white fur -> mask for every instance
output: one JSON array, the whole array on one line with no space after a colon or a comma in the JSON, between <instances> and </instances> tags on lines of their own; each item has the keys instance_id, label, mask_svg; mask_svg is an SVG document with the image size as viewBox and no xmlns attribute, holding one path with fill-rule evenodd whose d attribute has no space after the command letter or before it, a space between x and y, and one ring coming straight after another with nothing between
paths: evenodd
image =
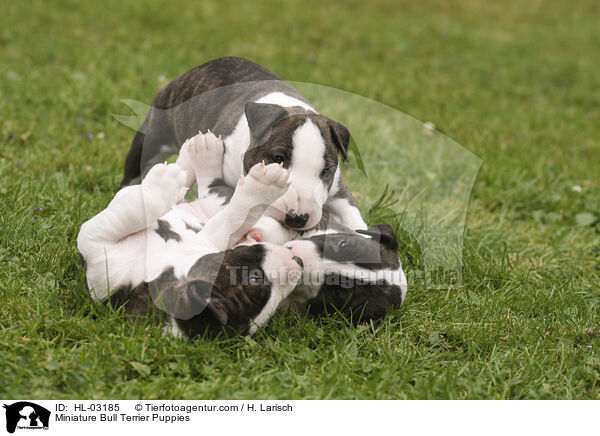
<instances>
[{"instance_id":1,"label":"white fur","mask_svg":"<svg viewBox=\"0 0 600 436\"><path fill-rule=\"evenodd\" d=\"M274 104L286 107L298 106L303 108L308 111L312 112L316 114L317 112L314 108L305 102L294 97L288 95L281 92L273 92L262 97L255 101L258 103Z\"/></svg>"},{"instance_id":2,"label":"white fur","mask_svg":"<svg viewBox=\"0 0 600 436\"><path fill-rule=\"evenodd\" d=\"M290 250L279 246L273 246L270 244L265 244L270 249L265 258L265 274L273 284L270 297L261 311L253 320L249 333L254 334L258 327L263 327L272 316L280 305L282 301L290 295L301 277L301 272L298 264L296 263Z\"/></svg>"},{"instance_id":3,"label":"white fur","mask_svg":"<svg viewBox=\"0 0 600 436\"><path fill-rule=\"evenodd\" d=\"M362 217L358 209L350 204L350 202L345 198L330 198L327 204L330 214L329 219L340 223L352 230L364 230L368 228Z\"/></svg>"},{"instance_id":4,"label":"white fur","mask_svg":"<svg viewBox=\"0 0 600 436\"><path fill-rule=\"evenodd\" d=\"M279 222L271 217L264 215L262 216L253 228L257 230L261 233L263 241L278 245L282 245L293 239L298 235L297 231L288 228L284 226Z\"/></svg>"},{"instance_id":5,"label":"white fur","mask_svg":"<svg viewBox=\"0 0 600 436\"><path fill-rule=\"evenodd\" d=\"M309 229L318 224L322 215L322 208L328 197L328 189L323 182L320 176L325 166L324 158L326 147L325 142L318 127L308 119L304 124L295 131L292 138L293 149L290 167L290 181L298 196L298 206L297 213L301 214L308 213L310 218L304 228Z\"/></svg>"}]
</instances>

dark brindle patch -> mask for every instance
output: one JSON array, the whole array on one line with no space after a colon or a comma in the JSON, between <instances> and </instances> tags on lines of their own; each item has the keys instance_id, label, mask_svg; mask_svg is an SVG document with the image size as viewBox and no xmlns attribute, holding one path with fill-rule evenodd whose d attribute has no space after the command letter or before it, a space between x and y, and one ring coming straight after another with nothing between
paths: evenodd
<instances>
[{"instance_id":1,"label":"dark brindle patch","mask_svg":"<svg viewBox=\"0 0 600 436\"><path fill-rule=\"evenodd\" d=\"M215 194L224 199L224 203L229 203L233 195L234 189L227 185L223 179L215 179L210 183L209 188L209 193Z\"/></svg>"},{"instance_id":2,"label":"dark brindle patch","mask_svg":"<svg viewBox=\"0 0 600 436\"><path fill-rule=\"evenodd\" d=\"M401 305L402 301L400 287L386 283L372 283L356 285L349 289L343 287L337 283L343 283L343 278L326 277L326 282L319 291L318 295L307 302L308 314L313 317L339 312L355 323L381 319L390 307Z\"/></svg>"},{"instance_id":3,"label":"dark brindle patch","mask_svg":"<svg viewBox=\"0 0 600 436\"><path fill-rule=\"evenodd\" d=\"M372 270L391 269L395 269L399 268L398 250L398 244L392 228L386 224L370 228L369 234L373 236L370 239L354 233L342 233L324 234L311 237L309 240L314 242L321 257L340 263L345 263L355 265L359 267Z\"/></svg>"},{"instance_id":4,"label":"dark brindle patch","mask_svg":"<svg viewBox=\"0 0 600 436\"><path fill-rule=\"evenodd\" d=\"M197 233L198 233L202 230L201 228L190 224L186 222L185 225L185 227L189 230L191 230Z\"/></svg>"},{"instance_id":5,"label":"dark brindle patch","mask_svg":"<svg viewBox=\"0 0 600 436\"><path fill-rule=\"evenodd\" d=\"M216 134L225 137L231 134L237 122L244 112L244 105L272 92L281 92L305 102L303 97L293 88L278 78L275 74L248 60L234 57L227 57L210 61L187 72L172 81L159 91L155 97L150 111L140 129L135 136L125 162L125 169L121 187L134 183L149 166L158 159L162 158L163 150L169 149L165 157L176 152L186 139L192 137L200 130L204 132L209 128Z\"/></svg>"},{"instance_id":6,"label":"dark brindle patch","mask_svg":"<svg viewBox=\"0 0 600 436\"><path fill-rule=\"evenodd\" d=\"M298 107L283 108L275 105L263 104L252 104L253 111L261 113L253 115L257 121L250 121L253 117L249 117L249 126L252 133L251 143L244 156L244 170L247 174L251 167L260 162L271 163L283 163L284 168L289 168L293 155L292 139L297 129L303 125L309 120L318 127L326 146L323 158L324 166L321 178L328 190L331 187L338 164L338 153L341 152L345 158L349 139L349 132L344 126L324 116L308 112ZM306 159L315 159L315 156L306 156ZM250 113L247 108L246 113Z\"/></svg>"},{"instance_id":7,"label":"dark brindle patch","mask_svg":"<svg viewBox=\"0 0 600 436\"><path fill-rule=\"evenodd\" d=\"M262 136L258 138L252 138L250 145L244 156L244 172L247 174L254 165L263 161L267 164L274 163L283 163L283 168L289 168L292 157L292 137L297 128L306 122L306 115L301 114L287 116ZM276 158L282 158L282 161L277 161Z\"/></svg>"},{"instance_id":8,"label":"dark brindle patch","mask_svg":"<svg viewBox=\"0 0 600 436\"><path fill-rule=\"evenodd\" d=\"M171 226L169 222L159 219L158 221L157 219L158 229L153 230L167 243L171 238L177 242L181 242L181 236L177 233L171 230Z\"/></svg>"},{"instance_id":9,"label":"dark brindle patch","mask_svg":"<svg viewBox=\"0 0 600 436\"><path fill-rule=\"evenodd\" d=\"M155 322L159 322L165 319L162 314L154 305L146 283L143 283L135 287L127 286L119 289L111 293L106 301L115 308L124 307L125 313L134 317L133 321L139 321L139 317L151 316Z\"/></svg>"},{"instance_id":10,"label":"dark brindle patch","mask_svg":"<svg viewBox=\"0 0 600 436\"><path fill-rule=\"evenodd\" d=\"M167 313L172 316L180 329L190 338L207 333L210 338L220 334L231 335L247 333L250 326L250 320L259 314L271 295L271 285L264 275L261 268L266 252L263 245L256 244L249 246L241 246L224 252L208 254L199 259L185 278L179 279L175 276L173 268L166 269L156 280L133 287L123 287L110 295L108 301L116 307L124 306L126 314L137 316L151 315L155 321L167 322ZM247 275L253 271L262 271L261 280L248 282Z\"/></svg>"},{"instance_id":11,"label":"dark brindle patch","mask_svg":"<svg viewBox=\"0 0 600 436\"><path fill-rule=\"evenodd\" d=\"M213 271L218 271L214 279L209 301L205 311L188 319L177 319L177 325L191 337L207 332L212 336L222 332L228 335L242 333L247 333L250 326L250 320L259 314L271 295L271 284L266 280L260 280L255 283L249 283L244 275L251 271L262 271L262 265L266 252L264 246L260 244L248 246L240 246L215 255L203 256L190 271L189 280L201 280Z\"/></svg>"}]
</instances>

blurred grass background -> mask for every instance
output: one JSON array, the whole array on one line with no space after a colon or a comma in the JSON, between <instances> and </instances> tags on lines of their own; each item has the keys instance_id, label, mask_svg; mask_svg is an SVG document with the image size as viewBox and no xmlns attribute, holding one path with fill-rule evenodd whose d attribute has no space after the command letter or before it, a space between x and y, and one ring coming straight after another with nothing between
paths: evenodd
<instances>
[{"instance_id":1,"label":"blurred grass background","mask_svg":"<svg viewBox=\"0 0 600 436\"><path fill-rule=\"evenodd\" d=\"M297 2L176 1L150 3L43 1L3 2L0 18L0 244L0 378L0 397L16 398L600 398L600 269L599 120L600 110L600 5L594 1L485 2L481 0L443 1ZM290 80L327 85L377 100L422 121L427 121L483 160L469 204L463 254L463 288L450 291L431 291L415 283L402 309L391 311L380 326L351 327L337 317L310 322L291 314L280 317L256 337L191 344L162 337L157 327L129 325L120 311L95 307L85 293L74 241L81 223L103 208L115 193L133 132L111 116L130 112L119 100L134 99L148 103L162 84L209 59L230 55L247 57ZM364 213L374 199L359 202ZM403 258L406 270L415 265Z\"/></svg>"}]
</instances>

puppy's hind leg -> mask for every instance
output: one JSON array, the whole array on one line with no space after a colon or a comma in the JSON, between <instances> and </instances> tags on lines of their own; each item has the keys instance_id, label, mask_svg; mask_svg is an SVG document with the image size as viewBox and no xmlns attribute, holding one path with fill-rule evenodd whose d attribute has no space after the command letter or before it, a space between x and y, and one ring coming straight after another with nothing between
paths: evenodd
<instances>
[{"instance_id":1,"label":"puppy's hind leg","mask_svg":"<svg viewBox=\"0 0 600 436\"><path fill-rule=\"evenodd\" d=\"M130 235L146 228L171 209L171 207L183 198L188 189L185 185L186 175L177 164L158 164L151 169L141 185L129 186L124 188L117 193L106 209L82 225L78 238L78 246L84 245L88 242L116 242ZM80 247L80 252L86 252L85 247Z\"/></svg>"},{"instance_id":2,"label":"puppy's hind leg","mask_svg":"<svg viewBox=\"0 0 600 436\"><path fill-rule=\"evenodd\" d=\"M220 251L230 248L246 233L252 228L271 205L289 189L289 171L278 164L266 165L262 163L252 167L246 178L241 178L228 205L210 219L200 233L205 240Z\"/></svg>"},{"instance_id":3,"label":"puppy's hind leg","mask_svg":"<svg viewBox=\"0 0 600 436\"><path fill-rule=\"evenodd\" d=\"M221 137L217 137L209 131L205 134L199 133L195 136L187 140L182 146L176 163L182 167L187 173L186 185L191 187L195 180L198 186L198 199L202 198L208 195L210 184L217 179L222 179L223 175L223 163L224 147Z\"/></svg>"},{"instance_id":4,"label":"puppy's hind leg","mask_svg":"<svg viewBox=\"0 0 600 436\"><path fill-rule=\"evenodd\" d=\"M233 188L226 185L223 179L223 162L224 148L222 139L209 131L205 134L201 133L187 140L182 147L176 163L185 170L187 175L186 186L192 186L195 180L197 184L197 199L186 205L195 210L201 210L203 214L210 218L222 208L224 204L228 203L233 193Z\"/></svg>"}]
</instances>

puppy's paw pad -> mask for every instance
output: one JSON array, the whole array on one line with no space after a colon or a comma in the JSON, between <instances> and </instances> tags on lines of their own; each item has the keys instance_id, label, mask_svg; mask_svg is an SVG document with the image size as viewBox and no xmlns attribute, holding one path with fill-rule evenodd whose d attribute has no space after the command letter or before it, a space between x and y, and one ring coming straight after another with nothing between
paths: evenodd
<instances>
[{"instance_id":1,"label":"puppy's paw pad","mask_svg":"<svg viewBox=\"0 0 600 436\"><path fill-rule=\"evenodd\" d=\"M267 165L260 163L253 166L249 172L248 176L265 185L274 185L283 188L288 186L289 171L279 164L274 163Z\"/></svg>"},{"instance_id":2,"label":"puppy's paw pad","mask_svg":"<svg viewBox=\"0 0 600 436\"><path fill-rule=\"evenodd\" d=\"M156 182L159 183L166 175L169 171L167 163L161 163L153 166L149 171L143 180L141 184L148 184L152 182Z\"/></svg>"},{"instance_id":3,"label":"puppy's paw pad","mask_svg":"<svg viewBox=\"0 0 600 436\"><path fill-rule=\"evenodd\" d=\"M186 194L180 195L183 190L187 191L186 181L187 175L180 165L176 164L168 164L158 164L152 167L142 182L142 186L145 191L149 191L156 192L156 195L172 196L178 200L180 200Z\"/></svg>"},{"instance_id":4,"label":"puppy's paw pad","mask_svg":"<svg viewBox=\"0 0 600 436\"><path fill-rule=\"evenodd\" d=\"M205 134L200 132L196 135L185 142L180 151L180 156L183 155L192 162L195 163L204 164L206 160L216 160L221 159L224 152L223 140L219 137L217 137L210 131Z\"/></svg>"}]
</instances>

